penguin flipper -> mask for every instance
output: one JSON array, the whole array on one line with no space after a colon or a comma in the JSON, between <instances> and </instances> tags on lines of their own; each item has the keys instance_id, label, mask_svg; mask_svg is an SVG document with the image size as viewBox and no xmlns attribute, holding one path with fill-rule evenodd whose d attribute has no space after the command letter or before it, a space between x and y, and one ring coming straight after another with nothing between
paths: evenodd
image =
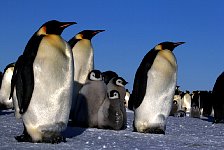
<instances>
[{"instance_id":1,"label":"penguin flipper","mask_svg":"<svg viewBox=\"0 0 224 150\"><path fill-rule=\"evenodd\" d=\"M11 82L11 90L10 99L13 95L14 87L16 87L16 94L18 102L19 109L21 114L25 112L27 109L29 105L32 95L34 87L34 77L32 63L34 61L27 60L22 54L18 59L16 63L14 71Z\"/></svg>"},{"instance_id":2,"label":"penguin flipper","mask_svg":"<svg viewBox=\"0 0 224 150\"><path fill-rule=\"evenodd\" d=\"M27 109L29 105L32 95L34 87L34 77L32 63L30 67L30 65L27 66L27 65L23 67L23 71L20 73L22 73L21 78L21 85L17 84L18 87L21 88L18 86L22 86L22 91L21 91L22 93L21 94L22 98L20 103L22 104L20 110L22 110L22 113L26 112Z\"/></svg>"},{"instance_id":3,"label":"penguin flipper","mask_svg":"<svg viewBox=\"0 0 224 150\"><path fill-rule=\"evenodd\" d=\"M135 75L135 77L133 89L132 93L130 97L129 103L130 103L129 109L133 110L135 108L139 107L142 102L146 92L147 84L147 74L153 64L154 61L159 51L157 50L152 49L146 54L141 63Z\"/></svg>"}]
</instances>

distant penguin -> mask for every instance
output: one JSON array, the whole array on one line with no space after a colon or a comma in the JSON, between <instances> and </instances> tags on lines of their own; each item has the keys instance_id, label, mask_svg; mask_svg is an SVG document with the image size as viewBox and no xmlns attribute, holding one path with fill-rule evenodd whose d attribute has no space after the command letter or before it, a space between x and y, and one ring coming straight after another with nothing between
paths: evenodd
<instances>
[{"instance_id":1,"label":"distant penguin","mask_svg":"<svg viewBox=\"0 0 224 150\"><path fill-rule=\"evenodd\" d=\"M172 108L171 109L170 116L174 116L174 115L178 110L178 104L176 100L173 100Z\"/></svg>"},{"instance_id":2,"label":"distant penguin","mask_svg":"<svg viewBox=\"0 0 224 150\"><path fill-rule=\"evenodd\" d=\"M130 98L130 93L128 89L126 89L125 102L124 103L126 108L128 108L128 102Z\"/></svg>"},{"instance_id":3,"label":"distant penguin","mask_svg":"<svg viewBox=\"0 0 224 150\"><path fill-rule=\"evenodd\" d=\"M216 80L216 81L213 88L212 94L214 114L214 123L224 123L224 72L222 72L218 77Z\"/></svg>"},{"instance_id":4,"label":"distant penguin","mask_svg":"<svg viewBox=\"0 0 224 150\"><path fill-rule=\"evenodd\" d=\"M200 110L198 106L194 105L193 105L190 110L190 117L195 118L200 118Z\"/></svg>"},{"instance_id":5,"label":"distant penguin","mask_svg":"<svg viewBox=\"0 0 224 150\"><path fill-rule=\"evenodd\" d=\"M102 75L100 71L98 70L92 70L89 74L86 82L80 90L80 91L77 98L77 103L75 107L75 112L73 120L73 124L74 126L85 127L93 127L97 128L98 126L98 111L101 105L103 104L104 100L107 96L107 89L106 85L103 81Z\"/></svg>"},{"instance_id":6,"label":"distant penguin","mask_svg":"<svg viewBox=\"0 0 224 150\"><path fill-rule=\"evenodd\" d=\"M10 63L9 66L8 64L4 70L2 81L1 85L0 86L0 109L12 109L13 107L13 105L12 98L9 99L11 90L11 81L12 77L15 64L16 63Z\"/></svg>"},{"instance_id":7,"label":"distant penguin","mask_svg":"<svg viewBox=\"0 0 224 150\"><path fill-rule=\"evenodd\" d=\"M124 117L126 116L126 111L122 108L124 107L122 103L123 103L120 99L120 95L118 91L114 90L108 92L108 96L104 101L104 102L101 106L98 112L98 128L109 129L118 130L125 129L126 127L126 121Z\"/></svg>"},{"instance_id":8,"label":"distant penguin","mask_svg":"<svg viewBox=\"0 0 224 150\"><path fill-rule=\"evenodd\" d=\"M109 70L107 71L106 71L102 73L103 77L105 83L108 84L111 79L115 77L118 77L118 74L116 72Z\"/></svg>"},{"instance_id":9,"label":"distant penguin","mask_svg":"<svg viewBox=\"0 0 224 150\"><path fill-rule=\"evenodd\" d=\"M134 131L148 133L165 134L167 117L169 116L171 109L176 86L177 67L176 58L172 52L175 47L184 43L185 42L176 42L178 43L170 42L163 42L156 46L146 54L141 63L136 73L134 82L133 89L129 102L129 109L134 110L134 121L133 123Z\"/></svg>"},{"instance_id":10,"label":"distant penguin","mask_svg":"<svg viewBox=\"0 0 224 150\"><path fill-rule=\"evenodd\" d=\"M16 137L16 140L20 142L35 142L54 143L65 142L65 138L60 134L67 126L70 108L72 99L74 66L73 68L73 57L71 49L67 42L60 36L65 28L76 23L74 22L60 22L55 20L51 20L43 24L34 34L28 42L22 55L18 59L14 68L11 86L12 87L11 96L13 96L13 102L15 109L15 114L17 118L22 117L24 127L24 131L22 135Z\"/></svg>"},{"instance_id":11,"label":"distant penguin","mask_svg":"<svg viewBox=\"0 0 224 150\"><path fill-rule=\"evenodd\" d=\"M93 47L91 41L92 38L97 34L104 31L105 30L83 30L77 34L72 38L68 41L68 42L72 49L74 60L74 66L75 70L74 75L74 85L73 98L71 110L71 114L74 114L74 109L76 104L76 100L78 93L82 86L86 81L88 75L90 71L94 69L94 52ZM72 115L70 115L70 118L72 118Z\"/></svg>"},{"instance_id":12,"label":"distant penguin","mask_svg":"<svg viewBox=\"0 0 224 150\"><path fill-rule=\"evenodd\" d=\"M191 104L191 100L192 102L190 92L189 91L185 91L187 92L183 95L182 102L182 107L184 108L185 106L186 110L186 113L189 114L190 114Z\"/></svg>"}]
</instances>

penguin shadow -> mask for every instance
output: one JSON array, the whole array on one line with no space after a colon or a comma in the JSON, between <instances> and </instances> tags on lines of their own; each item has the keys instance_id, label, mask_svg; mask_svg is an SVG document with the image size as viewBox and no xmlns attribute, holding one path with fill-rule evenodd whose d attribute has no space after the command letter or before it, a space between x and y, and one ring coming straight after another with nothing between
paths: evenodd
<instances>
[{"instance_id":1,"label":"penguin shadow","mask_svg":"<svg viewBox=\"0 0 224 150\"><path fill-rule=\"evenodd\" d=\"M201 120L214 123L214 119L215 121L214 117L210 116L203 118L201 118Z\"/></svg>"},{"instance_id":2,"label":"penguin shadow","mask_svg":"<svg viewBox=\"0 0 224 150\"><path fill-rule=\"evenodd\" d=\"M86 129L87 128L75 127L67 126L66 130L62 132L62 135L66 138L72 138L82 134Z\"/></svg>"},{"instance_id":3,"label":"penguin shadow","mask_svg":"<svg viewBox=\"0 0 224 150\"><path fill-rule=\"evenodd\" d=\"M0 109L0 115L8 115L14 113L14 110L10 109Z\"/></svg>"}]
</instances>

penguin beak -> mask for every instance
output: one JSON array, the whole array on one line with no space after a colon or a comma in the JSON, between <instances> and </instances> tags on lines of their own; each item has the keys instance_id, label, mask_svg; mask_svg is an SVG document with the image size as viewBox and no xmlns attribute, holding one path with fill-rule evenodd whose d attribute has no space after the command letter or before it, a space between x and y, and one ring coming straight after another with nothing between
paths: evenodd
<instances>
[{"instance_id":1,"label":"penguin beak","mask_svg":"<svg viewBox=\"0 0 224 150\"><path fill-rule=\"evenodd\" d=\"M62 26L61 24L60 28L66 28L71 25L76 24L78 23L75 22L62 22Z\"/></svg>"},{"instance_id":2,"label":"penguin beak","mask_svg":"<svg viewBox=\"0 0 224 150\"><path fill-rule=\"evenodd\" d=\"M176 47L180 45L186 43L184 42L177 42L175 43L174 44L175 48Z\"/></svg>"},{"instance_id":3,"label":"penguin beak","mask_svg":"<svg viewBox=\"0 0 224 150\"><path fill-rule=\"evenodd\" d=\"M93 32L93 35L95 35L101 32L104 32L106 30L95 30L95 32Z\"/></svg>"}]
</instances>

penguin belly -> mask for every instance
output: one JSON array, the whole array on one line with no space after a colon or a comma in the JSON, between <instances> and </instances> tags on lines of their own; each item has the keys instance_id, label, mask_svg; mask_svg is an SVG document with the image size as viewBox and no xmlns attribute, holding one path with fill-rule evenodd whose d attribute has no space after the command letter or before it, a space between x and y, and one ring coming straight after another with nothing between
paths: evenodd
<instances>
[{"instance_id":1,"label":"penguin belly","mask_svg":"<svg viewBox=\"0 0 224 150\"><path fill-rule=\"evenodd\" d=\"M62 39L58 36L54 35L50 35L44 37L40 44L37 55L33 64L34 78L34 88L30 102L27 110L22 116L23 121L26 128L33 141L38 141L43 139L43 138L58 134L66 128L68 121L69 113L71 105L73 85L73 60L72 53L68 44ZM64 49L66 46L66 50Z\"/></svg>"},{"instance_id":2,"label":"penguin belly","mask_svg":"<svg viewBox=\"0 0 224 150\"><path fill-rule=\"evenodd\" d=\"M159 52L155 59L153 64L147 74L148 78L147 79L147 84L146 93L144 97L142 102L139 107L135 109L134 127L138 132L157 133L165 133L167 116L168 117L169 116L171 109L175 90L176 84L176 76L177 66L175 56L171 53L173 52L166 50L164 50Z\"/></svg>"},{"instance_id":3,"label":"penguin belly","mask_svg":"<svg viewBox=\"0 0 224 150\"><path fill-rule=\"evenodd\" d=\"M121 103L120 99L110 99L106 98L104 102L100 108L98 112L98 128L106 129L119 130L124 129L125 126L124 125L126 122L124 115L126 116L126 110L125 113L123 109L123 105L121 105Z\"/></svg>"},{"instance_id":4,"label":"penguin belly","mask_svg":"<svg viewBox=\"0 0 224 150\"><path fill-rule=\"evenodd\" d=\"M93 66L93 52L92 45L90 41L91 40L82 39L81 41L77 42L77 43L73 49L74 62L75 72L74 77L74 81L76 81L80 83L80 84L84 84L86 81L88 75L90 71L92 71L94 67Z\"/></svg>"}]
</instances>

